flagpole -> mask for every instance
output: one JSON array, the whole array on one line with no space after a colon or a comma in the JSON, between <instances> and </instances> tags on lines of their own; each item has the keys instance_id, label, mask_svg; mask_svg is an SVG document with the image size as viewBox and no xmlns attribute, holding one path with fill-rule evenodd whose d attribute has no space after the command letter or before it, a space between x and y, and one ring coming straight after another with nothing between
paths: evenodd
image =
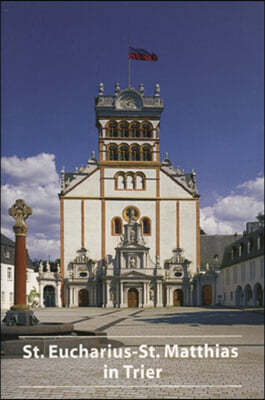
<instances>
[{"instance_id":1,"label":"flagpole","mask_svg":"<svg viewBox=\"0 0 265 400\"><path fill-rule=\"evenodd\" d=\"M131 82L131 75L130 77L131 73L131 60L128 56L128 88L130 88Z\"/></svg>"}]
</instances>

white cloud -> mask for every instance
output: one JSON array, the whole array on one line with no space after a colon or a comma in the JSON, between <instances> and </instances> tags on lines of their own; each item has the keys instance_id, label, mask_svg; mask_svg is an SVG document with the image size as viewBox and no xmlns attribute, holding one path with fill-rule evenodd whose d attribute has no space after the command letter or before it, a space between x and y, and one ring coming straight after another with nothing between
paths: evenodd
<instances>
[{"instance_id":1,"label":"white cloud","mask_svg":"<svg viewBox=\"0 0 265 400\"><path fill-rule=\"evenodd\" d=\"M59 181L59 177L56 171L55 160L55 156L52 154L41 153L34 157L22 158L20 159L16 156L2 158L2 173L7 183L1 186L2 198L2 233L14 240L14 235L12 227L15 221L8 215L8 210L14 203L17 199L22 198L33 210L33 214L28 218L27 223L29 228L27 236L27 246L31 259L37 258L46 259L50 256L51 260L59 257L59 205L58 194L60 190Z\"/></svg>"},{"instance_id":2,"label":"white cloud","mask_svg":"<svg viewBox=\"0 0 265 400\"><path fill-rule=\"evenodd\" d=\"M258 213L264 211L264 177L257 177L256 179L245 182L237 186L234 192L225 197L219 197L215 203L209 207L201 208L201 228L208 234L232 234L236 232L242 232L245 228L246 222L251 221L255 221Z\"/></svg>"},{"instance_id":3,"label":"white cloud","mask_svg":"<svg viewBox=\"0 0 265 400\"><path fill-rule=\"evenodd\" d=\"M16 156L8 157L2 157L2 172L12 178L20 182L30 182L31 184L36 181L39 185L42 184L47 185L47 177L50 183L58 182L58 175L56 171L55 160L55 155L45 153L41 153L36 156L25 158L21 158L21 159Z\"/></svg>"}]
</instances>

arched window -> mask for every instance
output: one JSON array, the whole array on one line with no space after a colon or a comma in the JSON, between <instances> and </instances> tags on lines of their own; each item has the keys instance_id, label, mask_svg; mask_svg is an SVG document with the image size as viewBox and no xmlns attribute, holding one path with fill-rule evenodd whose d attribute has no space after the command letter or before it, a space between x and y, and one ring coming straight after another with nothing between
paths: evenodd
<instances>
[{"instance_id":1,"label":"arched window","mask_svg":"<svg viewBox=\"0 0 265 400\"><path fill-rule=\"evenodd\" d=\"M146 122L144 122L142 126L143 137L150 138L152 137L152 125L150 123Z\"/></svg>"},{"instance_id":2,"label":"arched window","mask_svg":"<svg viewBox=\"0 0 265 400\"><path fill-rule=\"evenodd\" d=\"M151 221L148 217L144 217L141 219L142 231L143 235L151 235Z\"/></svg>"},{"instance_id":3,"label":"arched window","mask_svg":"<svg viewBox=\"0 0 265 400\"><path fill-rule=\"evenodd\" d=\"M143 147L143 161L152 161L152 151L150 147L151 146L145 145Z\"/></svg>"},{"instance_id":4,"label":"arched window","mask_svg":"<svg viewBox=\"0 0 265 400\"><path fill-rule=\"evenodd\" d=\"M134 161L139 161L140 159L140 148L138 144L135 144L131 145L131 160Z\"/></svg>"},{"instance_id":5,"label":"arched window","mask_svg":"<svg viewBox=\"0 0 265 400\"><path fill-rule=\"evenodd\" d=\"M109 133L109 137L117 137L118 135L118 125L116 121L112 121L109 123L109 127L108 129Z\"/></svg>"},{"instance_id":6,"label":"arched window","mask_svg":"<svg viewBox=\"0 0 265 400\"><path fill-rule=\"evenodd\" d=\"M129 126L128 122L124 121L123 120L120 124L120 136L123 137L129 137Z\"/></svg>"},{"instance_id":7,"label":"arched window","mask_svg":"<svg viewBox=\"0 0 265 400\"><path fill-rule=\"evenodd\" d=\"M122 233L122 221L120 217L114 217L111 222L111 227L112 235L114 236L123 234Z\"/></svg>"},{"instance_id":8,"label":"arched window","mask_svg":"<svg viewBox=\"0 0 265 400\"><path fill-rule=\"evenodd\" d=\"M122 190L126 189L126 181L123 173L119 173L116 177L115 175L116 185L116 189L118 189Z\"/></svg>"},{"instance_id":9,"label":"arched window","mask_svg":"<svg viewBox=\"0 0 265 400\"><path fill-rule=\"evenodd\" d=\"M134 189L134 174L130 173L128 173L127 176L127 189Z\"/></svg>"},{"instance_id":10,"label":"arched window","mask_svg":"<svg viewBox=\"0 0 265 400\"><path fill-rule=\"evenodd\" d=\"M133 137L140 137L140 124L137 122L133 122L131 125L130 132L130 136Z\"/></svg>"},{"instance_id":11,"label":"arched window","mask_svg":"<svg viewBox=\"0 0 265 400\"><path fill-rule=\"evenodd\" d=\"M120 148L120 152L119 152L120 154L119 159L122 161L128 161L129 159L129 147L126 145L121 145Z\"/></svg>"},{"instance_id":12,"label":"arched window","mask_svg":"<svg viewBox=\"0 0 265 400\"><path fill-rule=\"evenodd\" d=\"M110 146L109 144L108 159L111 160L118 160L118 150L117 145L113 144L111 144Z\"/></svg>"},{"instance_id":13,"label":"arched window","mask_svg":"<svg viewBox=\"0 0 265 400\"><path fill-rule=\"evenodd\" d=\"M136 176L136 189L139 190L144 190L145 188L145 177L143 173L137 173Z\"/></svg>"}]
</instances>

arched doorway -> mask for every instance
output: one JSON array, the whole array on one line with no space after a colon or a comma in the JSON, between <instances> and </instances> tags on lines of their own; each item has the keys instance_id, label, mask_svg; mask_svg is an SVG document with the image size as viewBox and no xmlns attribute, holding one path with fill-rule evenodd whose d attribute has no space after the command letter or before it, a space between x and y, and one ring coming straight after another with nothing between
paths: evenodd
<instances>
[{"instance_id":1,"label":"arched doorway","mask_svg":"<svg viewBox=\"0 0 265 400\"><path fill-rule=\"evenodd\" d=\"M236 306L243 306L243 300L244 296L243 291L241 286L238 286L236 290Z\"/></svg>"},{"instance_id":2,"label":"arched doorway","mask_svg":"<svg viewBox=\"0 0 265 400\"><path fill-rule=\"evenodd\" d=\"M176 306L183 306L183 291L180 289L176 289L173 293L173 305Z\"/></svg>"},{"instance_id":3,"label":"arched doorway","mask_svg":"<svg viewBox=\"0 0 265 400\"><path fill-rule=\"evenodd\" d=\"M211 285L204 285L202 288L202 305L212 305L212 289Z\"/></svg>"},{"instance_id":4,"label":"arched doorway","mask_svg":"<svg viewBox=\"0 0 265 400\"><path fill-rule=\"evenodd\" d=\"M79 291L78 300L79 307L87 307L89 302L89 298L87 289L82 289Z\"/></svg>"},{"instance_id":5,"label":"arched doorway","mask_svg":"<svg viewBox=\"0 0 265 400\"><path fill-rule=\"evenodd\" d=\"M244 298L245 306L253 305L251 304L252 302L252 292L251 287L250 285L246 285L245 289L244 290Z\"/></svg>"},{"instance_id":6,"label":"arched doorway","mask_svg":"<svg viewBox=\"0 0 265 400\"><path fill-rule=\"evenodd\" d=\"M139 295L138 290L134 288L130 288L128 291L128 307L133 308L135 308L139 306Z\"/></svg>"},{"instance_id":7,"label":"arched doorway","mask_svg":"<svg viewBox=\"0 0 265 400\"><path fill-rule=\"evenodd\" d=\"M257 307L262 307L263 305L263 293L261 285L258 283L257 283L254 288L254 305Z\"/></svg>"},{"instance_id":8,"label":"arched doorway","mask_svg":"<svg viewBox=\"0 0 265 400\"><path fill-rule=\"evenodd\" d=\"M56 306L55 301L55 288L53 286L49 285L44 287L44 303L45 307L54 307Z\"/></svg>"}]
</instances>

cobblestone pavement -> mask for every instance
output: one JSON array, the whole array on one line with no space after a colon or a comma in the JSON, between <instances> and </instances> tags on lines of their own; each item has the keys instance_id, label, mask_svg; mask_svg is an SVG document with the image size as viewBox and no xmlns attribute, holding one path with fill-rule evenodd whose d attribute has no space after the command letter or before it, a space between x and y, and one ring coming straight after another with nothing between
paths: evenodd
<instances>
[{"instance_id":1,"label":"cobblestone pavement","mask_svg":"<svg viewBox=\"0 0 265 400\"><path fill-rule=\"evenodd\" d=\"M75 328L107 332L108 337L122 342L125 346L117 350L128 348L139 352L128 359L112 358L83 358L3 359L1 368L2 398L31 399L75 399L118 398L122 399L147 398L165 399L170 398L216 399L247 398L264 398L263 384L264 370L263 364L264 356L263 315L254 312L231 309L182 307L184 308L130 309L99 309L95 308L57 309L46 309L35 312L42 322L75 322ZM206 343L216 348L217 343L219 347L238 348L238 358L168 358L164 348L176 344L182 347L205 345ZM134 378L130 367L123 367L130 364L135 368L152 368L155 372L161 368L160 377L149 379L145 376ZM154 358L141 359L139 349L140 344L146 344L155 348ZM118 377L109 379L110 367Z\"/></svg>"}]
</instances>

